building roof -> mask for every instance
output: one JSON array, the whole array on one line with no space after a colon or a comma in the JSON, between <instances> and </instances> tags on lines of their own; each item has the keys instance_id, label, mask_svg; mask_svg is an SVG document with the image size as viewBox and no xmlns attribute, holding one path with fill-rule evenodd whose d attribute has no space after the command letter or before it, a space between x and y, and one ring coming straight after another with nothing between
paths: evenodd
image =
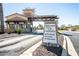
<instances>
[{"instance_id":1,"label":"building roof","mask_svg":"<svg viewBox=\"0 0 79 59\"><path fill-rule=\"evenodd\" d=\"M12 14L8 16L6 16L6 20L7 18L6 22L9 21L27 21L28 20L27 17L24 16L18 13L13 13L15 14Z\"/></svg>"}]
</instances>

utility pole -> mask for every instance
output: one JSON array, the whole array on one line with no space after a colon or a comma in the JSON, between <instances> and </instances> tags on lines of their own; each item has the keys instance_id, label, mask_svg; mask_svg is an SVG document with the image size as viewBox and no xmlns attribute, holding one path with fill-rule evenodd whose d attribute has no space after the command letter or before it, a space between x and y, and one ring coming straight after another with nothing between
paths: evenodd
<instances>
[{"instance_id":1,"label":"utility pole","mask_svg":"<svg viewBox=\"0 0 79 59\"><path fill-rule=\"evenodd\" d=\"M0 3L0 34L4 33L4 23L3 14L3 10L2 3Z\"/></svg>"}]
</instances>

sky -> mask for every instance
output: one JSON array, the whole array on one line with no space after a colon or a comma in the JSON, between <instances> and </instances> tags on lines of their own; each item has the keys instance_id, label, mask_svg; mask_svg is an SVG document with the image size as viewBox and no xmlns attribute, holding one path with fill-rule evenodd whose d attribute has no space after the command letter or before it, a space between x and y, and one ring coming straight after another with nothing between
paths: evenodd
<instances>
[{"instance_id":1,"label":"sky","mask_svg":"<svg viewBox=\"0 0 79 59\"><path fill-rule=\"evenodd\" d=\"M3 9L4 13L3 11L4 15L5 20L6 20L5 16L7 16L14 13L22 13L22 10L29 7L31 8L35 8L36 13L35 11L35 13L38 15L57 15L59 17L58 22L58 26L61 26L63 24L67 25L70 24L75 25L79 25L79 4L77 3L4 3L3 5ZM39 24L37 23L43 24L43 22L34 22L34 25Z\"/></svg>"}]
</instances>

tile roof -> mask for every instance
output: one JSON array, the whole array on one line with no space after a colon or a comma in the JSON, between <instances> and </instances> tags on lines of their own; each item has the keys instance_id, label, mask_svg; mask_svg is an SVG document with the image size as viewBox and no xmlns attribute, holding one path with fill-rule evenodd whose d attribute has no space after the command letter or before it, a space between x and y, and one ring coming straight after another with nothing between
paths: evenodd
<instances>
[{"instance_id":1,"label":"tile roof","mask_svg":"<svg viewBox=\"0 0 79 59\"><path fill-rule=\"evenodd\" d=\"M13 13L15 14L12 14L8 16L6 16L6 18L7 20L5 21L27 21L27 17L24 16L24 15L17 13Z\"/></svg>"}]
</instances>

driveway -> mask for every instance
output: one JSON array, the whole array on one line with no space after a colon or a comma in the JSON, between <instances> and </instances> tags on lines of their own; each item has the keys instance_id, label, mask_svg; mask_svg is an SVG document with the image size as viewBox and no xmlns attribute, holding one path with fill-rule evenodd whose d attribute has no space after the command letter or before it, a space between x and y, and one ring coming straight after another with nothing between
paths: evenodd
<instances>
[{"instance_id":1,"label":"driveway","mask_svg":"<svg viewBox=\"0 0 79 59\"><path fill-rule=\"evenodd\" d=\"M42 35L36 35L26 34L26 35L15 37L10 38L12 37L8 38L4 39L6 40L2 39L0 39L0 40L4 40L5 41L1 41L0 44L0 56L17 56L21 54L26 50L32 46L37 43L42 39Z\"/></svg>"}]
</instances>

